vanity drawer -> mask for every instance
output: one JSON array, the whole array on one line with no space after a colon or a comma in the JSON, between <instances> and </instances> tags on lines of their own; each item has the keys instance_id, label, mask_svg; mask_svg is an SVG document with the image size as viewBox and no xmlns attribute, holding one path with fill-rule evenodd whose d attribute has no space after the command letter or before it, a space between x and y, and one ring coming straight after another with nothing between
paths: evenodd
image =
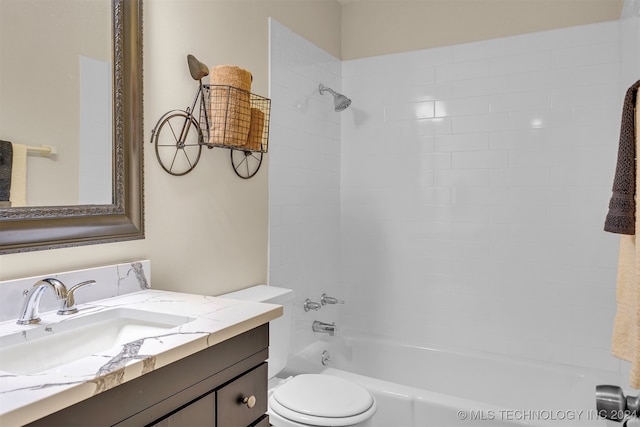
<instances>
[{"instance_id":1,"label":"vanity drawer","mask_svg":"<svg viewBox=\"0 0 640 427\"><path fill-rule=\"evenodd\" d=\"M228 427L249 426L265 414L267 410L267 363L263 363L254 369L235 379L217 390L217 413L219 417L217 421L217 427Z\"/></svg>"}]
</instances>

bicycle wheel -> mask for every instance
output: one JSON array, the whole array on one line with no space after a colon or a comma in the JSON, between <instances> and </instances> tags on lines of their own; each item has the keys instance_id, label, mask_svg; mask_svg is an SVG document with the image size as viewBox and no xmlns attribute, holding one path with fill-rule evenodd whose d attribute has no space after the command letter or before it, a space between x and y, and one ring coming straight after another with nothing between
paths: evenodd
<instances>
[{"instance_id":1,"label":"bicycle wheel","mask_svg":"<svg viewBox=\"0 0 640 427\"><path fill-rule=\"evenodd\" d=\"M263 154L262 152L256 152L231 149L231 160L232 166L236 174L241 178L248 179L254 176L260 168L262 162Z\"/></svg>"},{"instance_id":2,"label":"bicycle wheel","mask_svg":"<svg viewBox=\"0 0 640 427\"><path fill-rule=\"evenodd\" d=\"M155 145L155 150L158 161L164 170L171 175L179 176L184 175L193 170L199 161L202 149L203 136L197 121L193 116L183 111L177 111L166 116L159 121L154 130L152 138Z\"/></svg>"}]
</instances>

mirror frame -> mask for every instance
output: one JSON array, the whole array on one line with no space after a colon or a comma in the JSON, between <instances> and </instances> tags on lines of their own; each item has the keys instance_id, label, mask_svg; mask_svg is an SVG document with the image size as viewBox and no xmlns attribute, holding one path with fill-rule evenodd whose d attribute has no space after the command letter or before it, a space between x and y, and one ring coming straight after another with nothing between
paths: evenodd
<instances>
[{"instance_id":1,"label":"mirror frame","mask_svg":"<svg viewBox=\"0 0 640 427\"><path fill-rule=\"evenodd\" d=\"M113 204L109 205L47 206L11 208L0 208L0 254L14 253L111 242L144 238L143 130L143 77L142 54L142 0L112 0L114 71L114 97Z\"/></svg>"}]
</instances>

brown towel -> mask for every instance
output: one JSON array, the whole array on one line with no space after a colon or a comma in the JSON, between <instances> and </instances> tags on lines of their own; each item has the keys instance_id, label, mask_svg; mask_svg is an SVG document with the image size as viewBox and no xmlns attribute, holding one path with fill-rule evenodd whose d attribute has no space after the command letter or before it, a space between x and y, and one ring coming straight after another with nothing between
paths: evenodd
<instances>
[{"instance_id":1,"label":"brown towel","mask_svg":"<svg viewBox=\"0 0 640 427\"><path fill-rule=\"evenodd\" d=\"M635 122L635 112L636 96L640 83L640 79L627 90L623 104L618 155L616 170L613 186L613 193L609 205L609 210L605 222L604 230L608 232L631 235L635 235L635 213L636 161Z\"/></svg>"},{"instance_id":2,"label":"brown towel","mask_svg":"<svg viewBox=\"0 0 640 427\"><path fill-rule=\"evenodd\" d=\"M8 141L4 141L0 140L0 201L10 201L11 178L12 170L13 150L12 143Z\"/></svg>"},{"instance_id":3,"label":"brown towel","mask_svg":"<svg viewBox=\"0 0 640 427\"><path fill-rule=\"evenodd\" d=\"M209 143L221 145L242 146L246 144L250 126L251 115L250 96L252 77L250 72L239 67L228 65L220 65L211 68L210 77L210 105L209 109L210 125Z\"/></svg>"}]
</instances>

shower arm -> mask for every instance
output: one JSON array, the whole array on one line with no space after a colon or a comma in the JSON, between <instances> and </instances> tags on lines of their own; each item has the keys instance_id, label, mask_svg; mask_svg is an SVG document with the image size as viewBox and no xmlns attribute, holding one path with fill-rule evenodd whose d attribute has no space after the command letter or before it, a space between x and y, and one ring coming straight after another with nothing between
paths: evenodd
<instances>
[{"instance_id":1,"label":"shower arm","mask_svg":"<svg viewBox=\"0 0 640 427\"><path fill-rule=\"evenodd\" d=\"M337 92L321 83L319 86L319 91L321 95L323 95L325 91L326 91L333 95L334 97L339 95Z\"/></svg>"}]
</instances>

